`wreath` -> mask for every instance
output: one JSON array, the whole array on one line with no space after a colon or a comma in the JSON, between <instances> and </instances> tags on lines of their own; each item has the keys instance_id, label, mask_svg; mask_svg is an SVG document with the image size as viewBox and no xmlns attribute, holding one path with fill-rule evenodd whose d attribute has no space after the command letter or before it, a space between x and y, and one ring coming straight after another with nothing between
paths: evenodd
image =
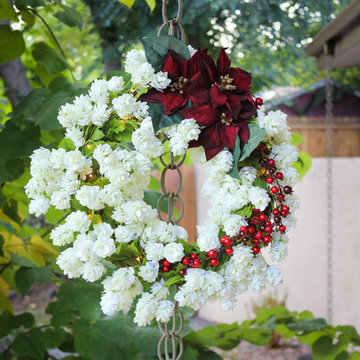
<instances>
[{"instance_id":1,"label":"wreath","mask_svg":"<svg viewBox=\"0 0 360 360\"><path fill-rule=\"evenodd\" d=\"M225 51L221 49L216 64L206 50L195 50L178 39L164 36L143 39L144 50L131 50L125 55L124 72L106 80L98 79L92 83L87 94L76 97L73 102L64 105L59 109L58 120L66 130L65 136L57 149L38 148L31 156L31 178L26 186L26 192L31 201L28 210L37 216L46 213L50 206L68 212L63 222L51 231L50 239L62 249L56 263L70 279L80 277L89 282L101 281L103 291L100 305L105 314L112 315L121 310L128 311L136 301L135 322L140 326L149 325L154 318L165 323L174 313L174 302L197 310L208 301L218 300L225 309L235 307L236 295L250 288L260 292L268 284L275 286L283 280L277 263L285 258L288 239L285 232L296 223L293 214L299 203L292 193L292 187L300 178L293 165L298 159L298 149L291 144L292 137L286 122L286 115L279 111L266 113L261 98L254 98L251 92L251 74L240 68L233 68ZM160 220L152 200L160 182L151 174L165 167L158 158L171 156L180 161L187 154L193 163L207 163L206 181L201 193L212 201L208 221L197 227L197 243L187 243L187 232L180 226Z\"/></svg>"}]
</instances>

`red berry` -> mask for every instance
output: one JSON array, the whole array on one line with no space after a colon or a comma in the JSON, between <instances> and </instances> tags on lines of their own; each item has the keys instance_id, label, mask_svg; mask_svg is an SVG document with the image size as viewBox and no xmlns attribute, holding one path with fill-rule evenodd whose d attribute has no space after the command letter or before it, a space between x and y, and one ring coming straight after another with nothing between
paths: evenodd
<instances>
[{"instance_id":1,"label":"red berry","mask_svg":"<svg viewBox=\"0 0 360 360\"><path fill-rule=\"evenodd\" d=\"M220 262L216 259L211 259L210 262L211 266L217 266L219 263Z\"/></svg>"},{"instance_id":2,"label":"red berry","mask_svg":"<svg viewBox=\"0 0 360 360\"><path fill-rule=\"evenodd\" d=\"M225 247L225 253L228 255L232 255L233 253L233 249L231 247L227 247L226 249Z\"/></svg>"},{"instance_id":3,"label":"red berry","mask_svg":"<svg viewBox=\"0 0 360 360\"><path fill-rule=\"evenodd\" d=\"M255 208L254 209L253 207L252 212L256 213L260 211L259 209Z\"/></svg>"},{"instance_id":4,"label":"red berry","mask_svg":"<svg viewBox=\"0 0 360 360\"><path fill-rule=\"evenodd\" d=\"M281 225L279 228L280 232L284 233L286 230L286 226L285 225Z\"/></svg>"},{"instance_id":5,"label":"red berry","mask_svg":"<svg viewBox=\"0 0 360 360\"><path fill-rule=\"evenodd\" d=\"M271 184L274 180L274 178L269 176L269 178L268 176L266 180L267 182L267 183Z\"/></svg>"},{"instance_id":6,"label":"red berry","mask_svg":"<svg viewBox=\"0 0 360 360\"><path fill-rule=\"evenodd\" d=\"M257 245L261 242L257 239L254 239L253 242L253 243Z\"/></svg>"},{"instance_id":7,"label":"red berry","mask_svg":"<svg viewBox=\"0 0 360 360\"><path fill-rule=\"evenodd\" d=\"M268 235L264 237L263 241L266 243L267 243L271 242L272 238L272 237Z\"/></svg>"},{"instance_id":8,"label":"red berry","mask_svg":"<svg viewBox=\"0 0 360 360\"><path fill-rule=\"evenodd\" d=\"M184 265L188 265L190 262L190 258L188 257L183 257L182 262Z\"/></svg>"},{"instance_id":9,"label":"red berry","mask_svg":"<svg viewBox=\"0 0 360 360\"><path fill-rule=\"evenodd\" d=\"M241 228L240 226L240 231L244 232L242 233L247 233L248 230L246 226L242 226Z\"/></svg>"},{"instance_id":10,"label":"red berry","mask_svg":"<svg viewBox=\"0 0 360 360\"><path fill-rule=\"evenodd\" d=\"M260 239L264 236L263 235L262 231L257 231L259 232L256 232L255 237L256 239Z\"/></svg>"},{"instance_id":11,"label":"red berry","mask_svg":"<svg viewBox=\"0 0 360 360\"><path fill-rule=\"evenodd\" d=\"M280 212L280 210L278 209L274 209L273 212L274 215L278 215Z\"/></svg>"},{"instance_id":12,"label":"red berry","mask_svg":"<svg viewBox=\"0 0 360 360\"><path fill-rule=\"evenodd\" d=\"M265 224L265 226L271 226L271 222L270 221L266 221Z\"/></svg>"},{"instance_id":13,"label":"red berry","mask_svg":"<svg viewBox=\"0 0 360 360\"><path fill-rule=\"evenodd\" d=\"M258 149L260 152L264 152L266 149L267 148L265 144L261 143L258 145Z\"/></svg>"},{"instance_id":14,"label":"red berry","mask_svg":"<svg viewBox=\"0 0 360 360\"><path fill-rule=\"evenodd\" d=\"M261 214L259 217L261 221L265 221L267 217L266 216L265 214Z\"/></svg>"},{"instance_id":15,"label":"red berry","mask_svg":"<svg viewBox=\"0 0 360 360\"><path fill-rule=\"evenodd\" d=\"M271 189L271 191L274 195L275 194L279 192L279 188L277 186L273 186Z\"/></svg>"},{"instance_id":16,"label":"red berry","mask_svg":"<svg viewBox=\"0 0 360 360\"><path fill-rule=\"evenodd\" d=\"M284 179L283 178L283 173L282 172L278 172L276 175L276 178L280 180Z\"/></svg>"},{"instance_id":17,"label":"red berry","mask_svg":"<svg viewBox=\"0 0 360 360\"><path fill-rule=\"evenodd\" d=\"M232 240L229 238L225 238L223 243L225 244L223 245L230 246L232 244Z\"/></svg>"},{"instance_id":18,"label":"red berry","mask_svg":"<svg viewBox=\"0 0 360 360\"><path fill-rule=\"evenodd\" d=\"M169 272L170 268L167 266L163 266L163 272Z\"/></svg>"},{"instance_id":19,"label":"red berry","mask_svg":"<svg viewBox=\"0 0 360 360\"><path fill-rule=\"evenodd\" d=\"M278 200L280 200L280 201L284 199L285 198L284 194L279 194L278 196Z\"/></svg>"},{"instance_id":20,"label":"red berry","mask_svg":"<svg viewBox=\"0 0 360 360\"><path fill-rule=\"evenodd\" d=\"M270 166L274 166L275 164L275 160L274 159L270 159L269 158L268 163Z\"/></svg>"},{"instance_id":21,"label":"red berry","mask_svg":"<svg viewBox=\"0 0 360 360\"><path fill-rule=\"evenodd\" d=\"M255 233L255 228L251 226L248 228L248 232L251 234Z\"/></svg>"},{"instance_id":22,"label":"red berry","mask_svg":"<svg viewBox=\"0 0 360 360\"><path fill-rule=\"evenodd\" d=\"M287 212L291 209L286 205L285 204L282 208L282 211Z\"/></svg>"},{"instance_id":23,"label":"red berry","mask_svg":"<svg viewBox=\"0 0 360 360\"><path fill-rule=\"evenodd\" d=\"M254 216L251 220L251 222L255 225L257 225L260 221L258 217L256 216Z\"/></svg>"},{"instance_id":24,"label":"red berry","mask_svg":"<svg viewBox=\"0 0 360 360\"><path fill-rule=\"evenodd\" d=\"M191 267L194 268L196 268L200 266L200 260L198 259L194 259L193 264Z\"/></svg>"},{"instance_id":25,"label":"red berry","mask_svg":"<svg viewBox=\"0 0 360 360\"><path fill-rule=\"evenodd\" d=\"M281 215L282 217L286 217L287 216L287 212L283 211L282 210Z\"/></svg>"},{"instance_id":26,"label":"red berry","mask_svg":"<svg viewBox=\"0 0 360 360\"><path fill-rule=\"evenodd\" d=\"M217 251L213 250L209 250L211 251L208 251L208 256L211 258L216 258L217 254Z\"/></svg>"},{"instance_id":27,"label":"red berry","mask_svg":"<svg viewBox=\"0 0 360 360\"><path fill-rule=\"evenodd\" d=\"M271 224L270 226L266 226L265 230L267 233L271 233L272 231L273 230Z\"/></svg>"},{"instance_id":28,"label":"red berry","mask_svg":"<svg viewBox=\"0 0 360 360\"><path fill-rule=\"evenodd\" d=\"M225 245L230 241L230 244L232 240L231 240L232 239L226 236L222 236L220 241L222 241L220 242L225 244Z\"/></svg>"},{"instance_id":29,"label":"red berry","mask_svg":"<svg viewBox=\"0 0 360 360\"><path fill-rule=\"evenodd\" d=\"M180 269L179 271L179 275L184 277L186 274L186 270L184 269Z\"/></svg>"},{"instance_id":30,"label":"red berry","mask_svg":"<svg viewBox=\"0 0 360 360\"><path fill-rule=\"evenodd\" d=\"M259 97L258 96L255 100L257 106L258 105L259 106L263 104L263 99Z\"/></svg>"},{"instance_id":31,"label":"red berry","mask_svg":"<svg viewBox=\"0 0 360 360\"><path fill-rule=\"evenodd\" d=\"M260 252L260 248L258 246L254 246L253 245L252 250L254 254L258 254Z\"/></svg>"},{"instance_id":32,"label":"red berry","mask_svg":"<svg viewBox=\"0 0 360 360\"><path fill-rule=\"evenodd\" d=\"M285 194L291 194L292 192L292 188L289 186L285 186L284 189Z\"/></svg>"},{"instance_id":33,"label":"red berry","mask_svg":"<svg viewBox=\"0 0 360 360\"><path fill-rule=\"evenodd\" d=\"M193 260L197 258L197 254L194 253L190 255L190 258Z\"/></svg>"},{"instance_id":34,"label":"red berry","mask_svg":"<svg viewBox=\"0 0 360 360\"><path fill-rule=\"evenodd\" d=\"M164 260L163 262L163 266L169 267L171 264L168 260Z\"/></svg>"}]
</instances>

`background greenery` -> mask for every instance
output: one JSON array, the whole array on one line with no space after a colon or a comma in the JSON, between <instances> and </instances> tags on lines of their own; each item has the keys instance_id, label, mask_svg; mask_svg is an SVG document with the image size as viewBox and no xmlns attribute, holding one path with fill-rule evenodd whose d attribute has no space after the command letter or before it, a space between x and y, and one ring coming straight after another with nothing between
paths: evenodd
<instances>
[{"instance_id":1,"label":"background greenery","mask_svg":"<svg viewBox=\"0 0 360 360\"><path fill-rule=\"evenodd\" d=\"M156 344L160 334L155 326L140 330L133 325L131 312L127 316L120 314L112 318L104 317L99 308L100 285L66 280L54 262L59 250L48 239L51 228L64 217L64 212L52 210L44 217L36 219L28 215L28 200L24 193L24 186L29 178L29 156L38 146L56 147L64 134L56 118L59 107L85 91L92 80L120 68L125 52L132 46L140 46L140 37L154 35L161 22L161 1L149 0L65 0L0 0L0 286L0 352L0 359L52 359L48 349L58 348L71 354L66 359L151 359L156 358ZM306 87L323 78L324 74L317 71L313 60L304 56L303 45L351 1L274 0L240 1L226 0L184 0L184 17L182 22L189 41L194 47L208 47L213 54L219 46L227 46L234 64L253 72L253 88L255 92L285 85ZM243 340L260 345L267 344L275 332L287 338L294 336L312 346L314 359L348 359L348 344L360 345L360 338L353 327L332 327L321 319L315 319L307 312L298 314L282 308L262 309L254 320L239 324L211 326L197 332L192 332L187 321L184 333L186 345L184 359L220 359L210 348L230 349ZM28 312L15 314L10 298L26 296L33 283L54 282L59 288L56 300L45 309L48 316L40 321ZM334 72L334 78L345 85L359 90L359 70L354 68ZM175 14L176 0L169 3L169 14ZM359 359L359 353L354 353L350 359ZM192 313L185 311L188 320Z\"/></svg>"}]
</instances>

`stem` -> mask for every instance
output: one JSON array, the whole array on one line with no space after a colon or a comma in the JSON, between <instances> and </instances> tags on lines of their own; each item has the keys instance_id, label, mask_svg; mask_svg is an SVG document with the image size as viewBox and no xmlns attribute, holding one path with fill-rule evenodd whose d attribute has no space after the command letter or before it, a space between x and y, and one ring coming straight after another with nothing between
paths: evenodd
<instances>
[{"instance_id":1,"label":"stem","mask_svg":"<svg viewBox=\"0 0 360 360\"><path fill-rule=\"evenodd\" d=\"M67 214L63 216L57 223L57 224L52 226L41 235L41 237L45 237L47 235L52 231L55 226L56 226L66 218L69 214Z\"/></svg>"},{"instance_id":2,"label":"stem","mask_svg":"<svg viewBox=\"0 0 360 360\"><path fill-rule=\"evenodd\" d=\"M45 26L49 32L51 36L55 42L61 54L66 61L67 61L65 53L62 48L59 42L54 33L48 24L45 20L35 9L29 8L29 11L33 12L33 14L39 18ZM68 71L69 70L71 77L74 83L76 83L76 81L73 73L71 69L69 67Z\"/></svg>"}]
</instances>

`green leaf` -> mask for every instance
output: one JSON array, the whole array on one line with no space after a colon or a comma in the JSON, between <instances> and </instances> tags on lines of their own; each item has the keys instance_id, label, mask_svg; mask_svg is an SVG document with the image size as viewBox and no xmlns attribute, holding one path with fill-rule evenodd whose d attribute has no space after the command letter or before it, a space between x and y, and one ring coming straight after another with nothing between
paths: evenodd
<instances>
[{"instance_id":1,"label":"green leaf","mask_svg":"<svg viewBox=\"0 0 360 360\"><path fill-rule=\"evenodd\" d=\"M94 132L91 136L90 139L95 141L97 140L101 140L105 135L103 131L98 128L96 128Z\"/></svg>"},{"instance_id":2,"label":"green leaf","mask_svg":"<svg viewBox=\"0 0 360 360\"><path fill-rule=\"evenodd\" d=\"M33 283L41 283L48 282L52 281L53 277L52 273L49 267L43 266L45 267L33 268L21 268L17 271L15 275L15 279L16 285L20 292L23 296L27 293Z\"/></svg>"},{"instance_id":3,"label":"green leaf","mask_svg":"<svg viewBox=\"0 0 360 360\"><path fill-rule=\"evenodd\" d=\"M11 219L19 224L21 223L21 218L19 217L18 210L18 205L17 201L13 199L8 199L10 200L6 201L3 207L3 211L5 215L6 215Z\"/></svg>"},{"instance_id":4,"label":"green leaf","mask_svg":"<svg viewBox=\"0 0 360 360\"><path fill-rule=\"evenodd\" d=\"M0 20L7 19L11 20L15 20L16 19L16 15L15 11L13 7L9 2L8 0L0 0Z\"/></svg>"},{"instance_id":5,"label":"green leaf","mask_svg":"<svg viewBox=\"0 0 360 360\"><path fill-rule=\"evenodd\" d=\"M152 208L157 209L157 205L159 200L162 195L162 194L156 191L148 189L144 191L144 199L143 197L144 202L151 206ZM166 196L162 201L160 205L160 211L166 213L168 213L168 202ZM174 207L173 209L173 213L174 217L179 215L179 210Z\"/></svg>"},{"instance_id":6,"label":"green leaf","mask_svg":"<svg viewBox=\"0 0 360 360\"><path fill-rule=\"evenodd\" d=\"M81 13L80 13L74 9L74 8L63 5L61 5L63 11L59 11L52 15L55 17L61 22L70 27L78 27L80 31L81 30L83 25L82 17Z\"/></svg>"},{"instance_id":7,"label":"green leaf","mask_svg":"<svg viewBox=\"0 0 360 360\"><path fill-rule=\"evenodd\" d=\"M143 44L147 60L151 64L152 64L156 71L160 71L162 68L162 63L165 56L169 50L173 50L184 59L186 60L190 58L190 54L189 50L184 42L174 37L170 36L162 36L158 37L146 37L141 40Z\"/></svg>"},{"instance_id":8,"label":"green leaf","mask_svg":"<svg viewBox=\"0 0 360 360\"><path fill-rule=\"evenodd\" d=\"M36 65L35 70L38 75L39 76L41 81L46 87L55 79L57 75L53 75L48 73L44 66L39 63L36 63ZM45 90L44 88L43 90Z\"/></svg>"},{"instance_id":9,"label":"green leaf","mask_svg":"<svg viewBox=\"0 0 360 360\"><path fill-rule=\"evenodd\" d=\"M236 135L236 139L235 144L233 155L233 165L231 170L229 173L229 175L233 177L233 178L240 179L238 169L238 164L240 156L241 151L240 146L240 140L238 135Z\"/></svg>"},{"instance_id":10,"label":"green leaf","mask_svg":"<svg viewBox=\"0 0 360 360\"><path fill-rule=\"evenodd\" d=\"M5 241L3 236L1 234L0 236L0 257L3 257L4 255L4 253L3 248L2 250Z\"/></svg>"},{"instance_id":11,"label":"green leaf","mask_svg":"<svg viewBox=\"0 0 360 360\"><path fill-rule=\"evenodd\" d=\"M28 328L32 327L34 323L34 317L31 313L25 312L21 314L17 315L14 315L8 311L4 311L0 316L0 337L3 338L13 330L17 329L21 326Z\"/></svg>"},{"instance_id":12,"label":"green leaf","mask_svg":"<svg viewBox=\"0 0 360 360\"><path fill-rule=\"evenodd\" d=\"M151 11L151 12L154 11L154 10L156 6L156 0L145 0Z\"/></svg>"},{"instance_id":13,"label":"green leaf","mask_svg":"<svg viewBox=\"0 0 360 360\"><path fill-rule=\"evenodd\" d=\"M9 24L0 25L0 64L13 60L19 57L23 53L25 49L25 45L23 37L21 31L12 31Z\"/></svg>"},{"instance_id":14,"label":"green leaf","mask_svg":"<svg viewBox=\"0 0 360 360\"><path fill-rule=\"evenodd\" d=\"M274 329L276 333L284 337L285 340L288 340L293 337L296 333L288 329L286 325L284 324L279 324L277 325L276 325L275 329Z\"/></svg>"},{"instance_id":15,"label":"green leaf","mask_svg":"<svg viewBox=\"0 0 360 360\"><path fill-rule=\"evenodd\" d=\"M32 8L36 8L37 7L46 5L44 0L15 0L15 4L17 8L21 9L28 6Z\"/></svg>"},{"instance_id":16,"label":"green leaf","mask_svg":"<svg viewBox=\"0 0 360 360\"><path fill-rule=\"evenodd\" d=\"M67 151L71 151L75 150L75 146L72 140L67 138L65 138L59 143L58 148L62 148L66 150Z\"/></svg>"},{"instance_id":17,"label":"green leaf","mask_svg":"<svg viewBox=\"0 0 360 360\"><path fill-rule=\"evenodd\" d=\"M76 315L75 313L65 308L61 303L57 302L53 302L48 305L48 306L46 310L46 313L52 315L51 320L51 324L54 326L65 326L72 322Z\"/></svg>"},{"instance_id":18,"label":"green leaf","mask_svg":"<svg viewBox=\"0 0 360 360\"><path fill-rule=\"evenodd\" d=\"M313 360L332 360L336 358L339 354L347 350L348 344L347 342L340 338L339 338L337 343L333 345L333 338L328 336L322 336L313 344L312 349Z\"/></svg>"},{"instance_id":19,"label":"green leaf","mask_svg":"<svg viewBox=\"0 0 360 360\"><path fill-rule=\"evenodd\" d=\"M14 253L9 250L5 250L10 254L11 260L11 262L14 264L19 265L23 267L33 268L36 267L36 263L35 265L33 262L26 258L22 256L20 256Z\"/></svg>"},{"instance_id":20,"label":"green leaf","mask_svg":"<svg viewBox=\"0 0 360 360\"><path fill-rule=\"evenodd\" d=\"M301 134L296 133L292 133L292 138L291 145L297 145L302 143L306 140L305 139Z\"/></svg>"},{"instance_id":21,"label":"green leaf","mask_svg":"<svg viewBox=\"0 0 360 360\"><path fill-rule=\"evenodd\" d=\"M135 2L135 0L117 0L122 3L129 8L133 8L132 7Z\"/></svg>"},{"instance_id":22,"label":"green leaf","mask_svg":"<svg viewBox=\"0 0 360 360\"><path fill-rule=\"evenodd\" d=\"M318 330L329 327L328 326L328 325L324 319L320 318L311 318L307 319L303 319L296 322L290 323L287 324L287 327L291 330L295 332L301 331L306 332Z\"/></svg>"},{"instance_id":23,"label":"green leaf","mask_svg":"<svg viewBox=\"0 0 360 360\"><path fill-rule=\"evenodd\" d=\"M161 185L159 180L153 176L151 175L150 183L149 184L148 188L151 190L157 191L161 189Z\"/></svg>"},{"instance_id":24,"label":"green leaf","mask_svg":"<svg viewBox=\"0 0 360 360\"><path fill-rule=\"evenodd\" d=\"M300 150L298 161L294 164L291 166L297 170L300 176L300 180L303 178L306 173L310 170L312 163L312 159L310 155L305 152L301 151Z\"/></svg>"},{"instance_id":25,"label":"green leaf","mask_svg":"<svg viewBox=\"0 0 360 360\"><path fill-rule=\"evenodd\" d=\"M248 142L247 144L243 144L239 161L243 161L244 160L251 155L251 153L255 150L258 145L265 137L265 130L259 127L259 125L255 124L249 124L249 133L250 131Z\"/></svg>"},{"instance_id":26,"label":"green leaf","mask_svg":"<svg viewBox=\"0 0 360 360\"><path fill-rule=\"evenodd\" d=\"M30 11L26 10L21 10L20 12L21 18L25 23L31 27L34 25L35 21L35 17Z\"/></svg>"},{"instance_id":27,"label":"green leaf","mask_svg":"<svg viewBox=\"0 0 360 360\"><path fill-rule=\"evenodd\" d=\"M152 103L148 103L149 107L149 115L151 116L155 134L160 130L163 128L165 128L181 122L184 119L180 114L176 113L173 115L165 115L164 112L163 106L160 104Z\"/></svg>"},{"instance_id":28,"label":"green leaf","mask_svg":"<svg viewBox=\"0 0 360 360\"><path fill-rule=\"evenodd\" d=\"M64 57L57 51L43 42L38 42L33 45L32 54L35 60L43 66L50 75L58 74L67 69L71 67L70 66Z\"/></svg>"}]
</instances>

